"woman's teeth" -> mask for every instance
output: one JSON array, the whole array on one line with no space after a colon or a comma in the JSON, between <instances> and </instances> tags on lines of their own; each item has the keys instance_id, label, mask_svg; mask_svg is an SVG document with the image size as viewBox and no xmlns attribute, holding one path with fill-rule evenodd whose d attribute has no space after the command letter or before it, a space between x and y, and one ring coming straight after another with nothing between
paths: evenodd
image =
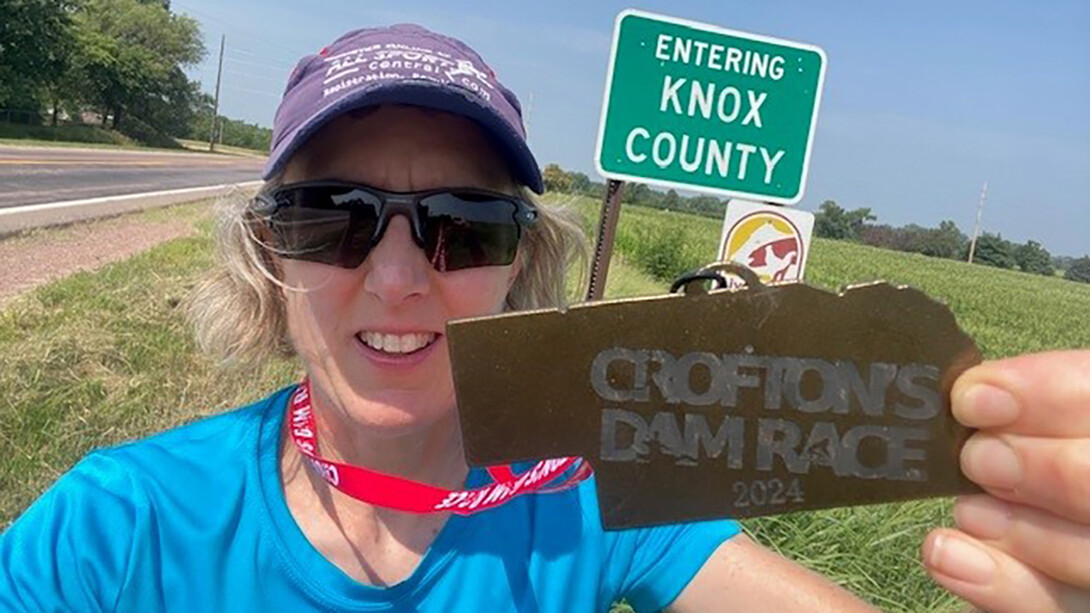
<instances>
[{"instance_id":1,"label":"woman's teeth","mask_svg":"<svg viewBox=\"0 0 1090 613\"><path fill-rule=\"evenodd\" d=\"M390 353L397 353L402 354L414 352L432 343L437 335L433 333L417 333L401 335L379 333L375 332L361 332L358 336L362 342L373 349Z\"/></svg>"}]
</instances>

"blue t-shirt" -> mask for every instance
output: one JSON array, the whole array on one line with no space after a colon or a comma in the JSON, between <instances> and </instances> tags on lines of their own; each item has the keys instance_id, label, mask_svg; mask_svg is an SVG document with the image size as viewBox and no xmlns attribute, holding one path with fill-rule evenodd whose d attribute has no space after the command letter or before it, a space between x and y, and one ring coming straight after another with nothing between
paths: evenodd
<instances>
[{"instance_id":1,"label":"blue t-shirt","mask_svg":"<svg viewBox=\"0 0 1090 613\"><path fill-rule=\"evenodd\" d=\"M362 585L342 572L313 547L291 517L280 486L278 448L289 388L253 405L142 440L89 454L31 506L0 538L0 611L438 611L606 611L612 602L624 596L640 612L660 609L671 603L717 547L739 531L736 522L720 521L609 532L602 529L592 481L564 493L523 496L489 512L449 519L414 572L402 582L387 588Z\"/></svg>"}]
</instances>

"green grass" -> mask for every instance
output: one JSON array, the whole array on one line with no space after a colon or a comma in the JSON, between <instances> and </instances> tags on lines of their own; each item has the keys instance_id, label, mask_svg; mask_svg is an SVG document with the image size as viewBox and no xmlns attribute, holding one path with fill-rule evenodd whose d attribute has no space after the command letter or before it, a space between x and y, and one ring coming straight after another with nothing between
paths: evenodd
<instances>
[{"instance_id":1,"label":"green grass","mask_svg":"<svg viewBox=\"0 0 1090 613\"><path fill-rule=\"evenodd\" d=\"M806 269L806 282L829 289L879 280L916 287L949 306L961 326L975 339L986 358L996 358L1049 349L1090 347L1090 284L894 251L838 241L815 239ZM716 255L722 226L718 220L641 207L623 207L615 245L616 257L652 273L656 266L665 272L657 277L663 291L677 274L713 261ZM558 198L575 206L589 220L597 217L600 204L588 198L566 197ZM666 262L640 260L645 252L677 253ZM663 249L662 241L677 238L682 244Z\"/></svg>"},{"instance_id":2,"label":"green grass","mask_svg":"<svg viewBox=\"0 0 1090 613\"><path fill-rule=\"evenodd\" d=\"M263 373L221 372L199 355L177 304L212 264L207 218L207 203L142 213L149 220L175 219L195 223L202 233L165 243L130 259L54 282L10 301L0 313L0 393L5 400L0 406L0 526L5 526L56 477L92 448L131 439L260 397L274 387L297 379L295 365L287 361L271 364Z\"/></svg>"},{"instance_id":3,"label":"green grass","mask_svg":"<svg viewBox=\"0 0 1090 613\"><path fill-rule=\"evenodd\" d=\"M112 149L169 152L174 153L207 153L207 143L182 139L176 139L180 147L157 147L141 144L117 132L85 126L109 134L101 139L75 137L69 138L70 134L58 134L55 141L49 134L39 134L40 138L8 136L4 136L4 131L0 128L0 145L7 145L23 147L41 147L79 149ZM267 151L260 151L224 145L217 145L215 153L224 155L259 158L267 157Z\"/></svg>"},{"instance_id":4,"label":"green grass","mask_svg":"<svg viewBox=\"0 0 1090 613\"><path fill-rule=\"evenodd\" d=\"M0 138L0 145L5 145L19 147L42 147L49 148L82 149L125 150L154 151L160 151L177 153L186 151L183 149L151 147L138 144L119 144L95 142L70 141L34 139Z\"/></svg>"},{"instance_id":5,"label":"green grass","mask_svg":"<svg viewBox=\"0 0 1090 613\"><path fill-rule=\"evenodd\" d=\"M221 144L217 144L215 148L215 153L231 155L236 155L248 157L267 157L268 151L264 150L256 150ZM185 139L175 139L185 148L192 151L208 153L208 142Z\"/></svg>"},{"instance_id":6,"label":"green grass","mask_svg":"<svg viewBox=\"0 0 1090 613\"><path fill-rule=\"evenodd\" d=\"M46 285L9 302L0 313L0 438L0 527L8 523L64 470L92 448L134 438L256 399L299 376L294 361L275 362L259 373L220 371L198 353L176 305L212 265L206 205L192 205L142 213L150 219L182 219L200 230L195 236L168 242L128 260ZM816 241L807 271L808 280L829 288L881 278L918 287L951 305L961 325L976 338L987 357L997 357L1046 348L1090 346L1090 286L1065 281L827 241ZM963 606L928 580L918 560L918 548L927 529L949 523L949 500L936 500L792 514L744 522L748 532L761 542L829 576L884 609L892 611L949 611ZM675 269L703 264L715 256L720 227L714 220L630 207L623 209L617 244L607 284L607 295L617 297L663 293ZM642 263L639 244L677 236L683 244L662 261L657 279ZM587 199L571 199L591 227L599 205Z\"/></svg>"},{"instance_id":7,"label":"green grass","mask_svg":"<svg viewBox=\"0 0 1090 613\"><path fill-rule=\"evenodd\" d=\"M31 141L39 143L71 142L75 143L135 147L139 147L140 143L131 138L113 130L91 125L59 125L55 127L50 125L27 125L15 123L0 122L0 138L20 142Z\"/></svg>"},{"instance_id":8,"label":"green grass","mask_svg":"<svg viewBox=\"0 0 1090 613\"><path fill-rule=\"evenodd\" d=\"M177 152L196 151L207 152L207 142L201 147L199 142L180 139L174 139L176 145L154 146L142 143L120 132L99 126L82 124L53 126L49 125L27 125L0 121L0 145L46 147L144 150ZM231 155L264 156L267 152L217 145L217 152Z\"/></svg>"}]
</instances>

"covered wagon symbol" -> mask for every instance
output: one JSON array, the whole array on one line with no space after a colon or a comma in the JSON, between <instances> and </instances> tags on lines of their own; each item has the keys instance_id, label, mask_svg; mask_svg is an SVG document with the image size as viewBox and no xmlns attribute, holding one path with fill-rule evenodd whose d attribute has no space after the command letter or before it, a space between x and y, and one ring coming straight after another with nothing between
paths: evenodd
<instances>
[{"instance_id":1,"label":"covered wagon symbol","mask_svg":"<svg viewBox=\"0 0 1090 613\"><path fill-rule=\"evenodd\" d=\"M747 266L757 274L763 283L797 280L800 276L800 268L803 261L803 244L801 234L795 225L787 218L772 212L759 212L744 217L731 229L727 239L727 247L724 259Z\"/></svg>"}]
</instances>

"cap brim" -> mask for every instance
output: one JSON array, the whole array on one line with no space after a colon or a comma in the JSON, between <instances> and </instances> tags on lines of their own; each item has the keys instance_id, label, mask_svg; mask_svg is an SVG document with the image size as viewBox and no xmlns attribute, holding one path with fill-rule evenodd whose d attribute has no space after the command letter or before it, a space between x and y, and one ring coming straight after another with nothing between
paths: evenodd
<instances>
[{"instance_id":1,"label":"cap brim","mask_svg":"<svg viewBox=\"0 0 1090 613\"><path fill-rule=\"evenodd\" d=\"M521 135L477 94L423 80L400 80L360 88L311 117L282 139L272 150L262 175L266 180L282 170L288 159L311 137L333 119L352 110L385 104L408 104L453 113L476 121L492 136L510 162L516 179L538 194L545 192L538 164Z\"/></svg>"}]
</instances>

